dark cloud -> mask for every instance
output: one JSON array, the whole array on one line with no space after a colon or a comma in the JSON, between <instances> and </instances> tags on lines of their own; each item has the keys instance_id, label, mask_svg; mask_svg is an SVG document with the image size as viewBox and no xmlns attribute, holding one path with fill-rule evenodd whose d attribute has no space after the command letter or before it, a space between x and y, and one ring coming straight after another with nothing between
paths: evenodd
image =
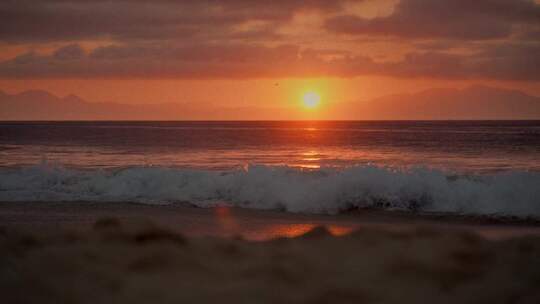
<instances>
[{"instance_id":1,"label":"dark cloud","mask_svg":"<svg viewBox=\"0 0 540 304\"><path fill-rule=\"evenodd\" d=\"M54 52L52 56L56 59L59 60L75 60L83 58L85 54L84 50L78 45L76 44L72 44L58 49Z\"/></svg>"},{"instance_id":2,"label":"dark cloud","mask_svg":"<svg viewBox=\"0 0 540 304\"><path fill-rule=\"evenodd\" d=\"M326 26L329 30L340 33L356 35L385 35L406 38L433 38L470 39L475 40L501 38L508 37L513 31L514 25L525 24L540 25L540 6L532 0L427 0L402 0L390 16L371 19L366 19L352 15L341 15L328 20Z\"/></svg>"},{"instance_id":3,"label":"dark cloud","mask_svg":"<svg viewBox=\"0 0 540 304\"><path fill-rule=\"evenodd\" d=\"M285 0L263 1L241 0L193 0L175 1L167 0L147 1L137 0L133 1L123 0L110 1L100 0L96 1L68 0L4 0L0 5L0 41L18 42L39 41L61 41L102 37L109 37L117 39L171 39L199 33L208 35L226 32L232 26L248 21L284 22L292 17L294 13L304 10L336 11L340 6L340 1L306 0Z\"/></svg>"},{"instance_id":4,"label":"dark cloud","mask_svg":"<svg viewBox=\"0 0 540 304\"><path fill-rule=\"evenodd\" d=\"M28 53L24 53L14 58L13 60L5 62L4 64L8 63L6 64L12 63L18 65L30 64L38 59L38 56L33 52L26 52ZM1 73L1 69L0 71Z\"/></svg>"},{"instance_id":5,"label":"dark cloud","mask_svg":"<svg viewBox=\"0 0 540 304\"><path fill-rule=\"evenodd\" d=\"M439 51L413 52L406 55L402 60L393 62L377 62L367 56L355 56L346 51L330 50L302 49L296 45L281 45L274 47L267 47L242 44L220 45L206 44L172 48L138 46L134 47L118 46L100 47L86 55L75 45L61 48L49 56L39 56L33 53L28 53L0 64L0 78L27 78L29 74L34 78L90 78L99 77L122 78L245 78L268 77L313 77L318 76L351 77L368 74L405 77L456 78L479 78L509 80L540 80L540 73L537 68L540 64L540 45L503 44L481 48L472 54L456 54Z\"/></svg>"},{"instance_id":6,"label":"dark cloud","mask_svg":"<svg viewBox=\"0 0 540 304\"><path fill-rule=\"evenodd\" d=\"M501 44L494 46L487 46L472 54L456 54L438 51L416 52L406 55L404 59L398 62L381 64L378 70L372 73L389 75L399 77L424 77L454 79L481 78L486 79L509 80L540 81L540 73L537 68L540 64L540 45L535 44L529 45L516 44L512 45Z\"/></svg>"},{"instance_id":7,"label":"dark cloud","mask_svg":"<svg viewBox=\"0 0 540 304\"><path fill-rule=\"evenodd\" d=\"M33 53L24 54L13 59L0 63L0 77L7 78L25 78L31 75L35 78L68 78L72 77L81 78L97 77L150 78L176 77L181 78L244 78L249 77L284 76L291 68L291 64L296 64L299 47L292 45L282 45L274 47L266 47L241 44L229 45L212 45L206 44L172 48L139 46L135 47L112 46L98 48L78 60L66 60L62 57L56 56L60 53L66 53L67 48L63 48L47 56L39 56ZM77 49L74 45L68 49Z\"/></svg>"},{"instance_id":8,"label":"dark cloud","mask_svg":"<svg viewBox=\"0 0 540 304\"><path fill-rule=\"evenodd\" d=\"M361 18L346 11L346 3L354 0L327 1L323 0L281 0L267 1L245 0L158 0L154 1L132 0L5 0L0 3L0 44L29 47L18 56L0 63L0 78L216 78L280 77L385 75L394 77L479 78L540 81L539 60L540 6L531 0L401 0L390 16L371 19ZM315 27L308 30L322 35L320 41L316 35L301 37L302 33L289 34L277 30L282 26L291 25L294 15L306 11L316 11L322 19L329 18L322 28ZM361 54L365 44L382 41L388 45L372 57ZM49 53L37 52L40 46L50 50L51 45L62 46ZM407 44L407 54L394 46ZM379 58L393 58L391 63ZM349 35L362 35L351 40Z\"/></svg>"}]
</instances>

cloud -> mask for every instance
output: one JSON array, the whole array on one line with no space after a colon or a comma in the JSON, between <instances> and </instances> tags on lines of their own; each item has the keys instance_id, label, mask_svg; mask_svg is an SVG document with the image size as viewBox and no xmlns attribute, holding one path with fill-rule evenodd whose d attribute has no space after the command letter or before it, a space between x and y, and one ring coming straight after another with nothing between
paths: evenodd
<instances>
[{"instance_id":1,"label":"cloud","mask_svg":"<svg viewBox=\"0 0 540 304\"><path fill-rule=\"evenodd\" d=\"M273 47L256 46L241 44L219 45L204 44L173 48L153 47L122 47L118 46L100 47L87 54L77 46L73 45L59 49L51 55L41 56L34 53L27 53L8 61L0 63L0 78L25 78L31 75L35 78L89 78L98 77L121 78L247 78L270 77L318 77L322 76L345 77L353 77L363 75L382 75L398 77L422 77L459 79L470 78L479 78L509 80L540 80L540 73L537 68L540 64L540 60L537 55L540 51L540 45L523 45L519 44L491 46L479 49L473 54L456 54L439 51L417 51L409 53L401 60L390 62L378 62L366 56L353 55L348 52L337 50L302 49L299 45L280 45Z\"/></svg>"},{"instance_id":2,"label":"cloud","mask_svg":"<svg viewBox=\"0 0 540 304\"><path fill-rule=\"evenodd\" d=\"M326 28L337 33L356 35L382 35L406 38L442 38L476 40L502 38L508 37L513 31L515 25L522 24L529 24L535 26L540 26L540 5L531 0L477 0L473 1L467 0L401 0L391 15L372 19L366 19L350 14L345 14L329 19L326 24Z\"/></svg>"},{"instance_id":3,"label":"cloud","mask_svg":"<svg viewBox=\"0 0 540 304\"><path fill-rule=\"evenodd\" d=\"M76 44L72 44L60 48L55 51L52 56L56 59L59 60L75 60L83 58L85 54L84 50L78 45Z\"/></svg>"},{"instance_id":4,"label":"cloud","mask_svg":"<svg viewBox=\"0 0 540 304\"><path fill-rule=\"evenodd\" d=\"M125 47L113 46L97 48L88 54L77 53L83 56L77 60L65 60L70 57L65 55L74 53L79 47L71 46L57 50L51 55L37 55L33 53L25 53L13 59L0 63L0 77L7 78L25 78L31 75L35 78L89 78L93 77L156 78L176 77L181 78L237 78L273 76L278 75L282 76L291 70L291 64L295 63L299 49L293 45L281 45L274 47L255 46L242 44L222 45L203 44L172 48L160 47Z\"/></svg>"},{"instance_id":5,"label":"cloud","mask_svg":"<svg viewBox=\"0 0 540 304\"><path fill-rule=\"evenodd\" d=\"M233 26L251 20L258 20L270 22L284 22L300 11L305 10L336 11L340 6L340 1L306 0L280 0L268 1L234 0L223 1L215 0L189 0L177 1L167 0L147 1L137 0L133 1L121 0L108 1L102 0L93 1L79 0L7 0L0 3L0 41L11 42L46 41L63 41L77 39L90 39L104 37L119 39L163 39L180 38L201 33L205 36L227 32Z\"/></svg>"},{"instance_id":6,"label":"cloud","mask_svg":"<svg viewBox=\"0 0 540 304\"><path fill-rule=\"evenodd\" d=\"M245 0L158 0L154 1L132 0L7 0L0 3L0 46L16 46L21 52L13 58L0 62L0 78L245 78L268 77L317 77L321 76L350 77L365 75L383 75L397 77L420 77L460 79L475 78L540 81L539 61L540 5L531 0L401 0L388 15L369 19L358 16L350 7L351 2L375 2L371 0L281 0L267 1Z\"/></svg>"}]
</instances>

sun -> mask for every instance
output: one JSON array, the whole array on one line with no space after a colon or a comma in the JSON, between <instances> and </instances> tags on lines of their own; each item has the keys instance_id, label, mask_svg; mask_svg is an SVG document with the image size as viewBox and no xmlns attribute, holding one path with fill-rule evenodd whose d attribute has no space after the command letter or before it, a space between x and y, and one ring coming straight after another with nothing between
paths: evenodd
<instances>
[{"instance_id":1,"label":"sun","mask_svg":"<svg viewBox=\"0 0 540 304\"><path fill-rule=\"evenodd\" d=\"M308 91L303 94L302 99L303 104L305 108L311 109L315 108L320 104L321 98L319 94L313 91Z\"/></svg>"}]
</instances>

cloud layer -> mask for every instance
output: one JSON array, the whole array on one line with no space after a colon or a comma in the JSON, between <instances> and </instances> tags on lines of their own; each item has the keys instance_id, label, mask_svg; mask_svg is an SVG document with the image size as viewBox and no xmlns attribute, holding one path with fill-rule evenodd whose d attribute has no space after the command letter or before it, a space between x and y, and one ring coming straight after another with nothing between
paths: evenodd
<instances>
[{"instance_id":1,"label":"cloud layer","mask_svg":"<svg viewBox=\"0 0 540 304\"><path fill-rule=\"evenodd\" d=\"M94 1L72 0L8 0L0 3L0 52L16 48L23 51L0 63L0 78L231 78L331 76L350 77L362 75L385 75L399 77L463 78L540 81L540 4L531 0L400 0L387 13L366 17L365 10L378 6L381 1L371 0L352 1L292 0L257 1L253 0L155 1L100 0Z\"/></svg>"}]
</instances>

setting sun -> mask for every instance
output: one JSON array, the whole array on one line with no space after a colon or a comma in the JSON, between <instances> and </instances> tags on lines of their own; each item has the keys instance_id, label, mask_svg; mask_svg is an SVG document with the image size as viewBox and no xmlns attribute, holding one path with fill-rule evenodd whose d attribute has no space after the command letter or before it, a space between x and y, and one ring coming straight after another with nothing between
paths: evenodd
<instances>
[{"instance_id":1,"label":"setting sun","mask_svg":"<svg viewBox=\"0 0 540 304\"><path fill-rule=\"evenodd\" d=\"M303 104L306 108L310 108L311 109L317 107L319 104L321 99L320 95L315 92L311 91L310 91L303 94L302 99Z\"/></svg>"}]
</instances>

